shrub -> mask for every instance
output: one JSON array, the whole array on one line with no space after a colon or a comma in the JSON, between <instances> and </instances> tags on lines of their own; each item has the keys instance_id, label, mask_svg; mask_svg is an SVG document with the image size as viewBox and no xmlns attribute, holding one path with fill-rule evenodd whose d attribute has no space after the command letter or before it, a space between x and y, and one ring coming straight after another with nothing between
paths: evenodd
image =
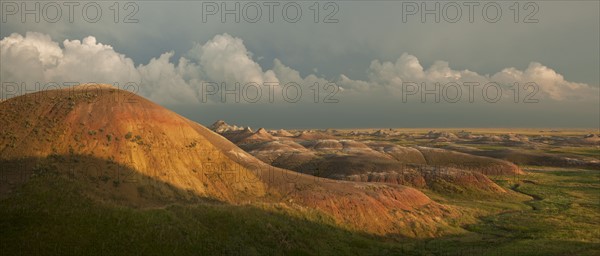
<instances>
[{"instance_id":1,"label":"shrub","mask_svg":"<svg viewBox=\"0 0 600 256\"><path fill-rule=\"evenodd\" d=\"M148 192L146 187L142 185L141 185L137 187L137 191L140 196L142 196L146 194Z\"/></svg>"},{"instance_id":2,"label":"shrub","mask_svg":"<svg viewBox=\"0 0 600 256\"><path fill-rule=\"evenodd\" d=\"M99 179L104 182L106 183L107 182L110 180L110 176L104 174L100 176Z\"/></svg>"}]
</instances>

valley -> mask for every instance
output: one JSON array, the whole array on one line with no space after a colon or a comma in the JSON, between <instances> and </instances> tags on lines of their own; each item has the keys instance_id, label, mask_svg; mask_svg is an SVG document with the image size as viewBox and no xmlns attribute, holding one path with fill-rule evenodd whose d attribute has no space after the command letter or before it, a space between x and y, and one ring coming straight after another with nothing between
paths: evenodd
<instances>
[{"instance_id":1,"label":"valley","mask_svg":"<svg viewBox=\"0 0 600 256\"><path fill-rule=\"evenodd\" d=\"M600 138L597 130L475 129L334 129L312 130L255 129L219 121L207 127L185 118L142 97L131 95L126 103L112 98L125 92L109 86L97 86L91 91L82 86L69 91L53 90L23 95L0 102L0 250L12 255L131 254L154 255L465 255L598 255L600 251Z\"/></svg>"}]
</instances>

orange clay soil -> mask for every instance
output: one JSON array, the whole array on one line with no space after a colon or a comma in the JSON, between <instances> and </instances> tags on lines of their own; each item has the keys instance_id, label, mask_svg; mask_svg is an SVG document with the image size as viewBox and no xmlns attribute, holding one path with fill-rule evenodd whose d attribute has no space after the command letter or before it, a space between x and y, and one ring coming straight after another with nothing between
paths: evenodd
<instances>
[{"instance_id":1,"label":"orange clay soil","mask_svg":"<svg viewBox=\"0 0 600 256\"><path fill-rule=\"evenodd\" d=\"M376 234L399 234L409 236L431 237L445 233L446 220L460 217L456 209L436 203L418 190L401 185L366 183L323 179L269 166L239 148L228 140L200 125L137 95L106 85L83 85L73 88L40 92L12 98L0 103L0 162L18 161L24 159L54 159L53 166L61 174L78 173L72 176L83 181L91 176L102 178L98 173L128 178L137 177L137 183L122 182L118 187L109 191L111 197L130 199L135 205L136 199L144 197L142 186L152 186L167 194L170 187L189 192L191 196L215 199L232 204L257 203L274 203L288 205L290 209L313 209L332 217L338 225L354 230ZM102 160L134 170L134 174L123 174L105 171L106 166L85 169L82 162L77 160L77 156ZM42 163L31 163L17 167L19 173L29 175L39 170ZM27 179L14 179L7 183L16 186ZM3 188L0 192L7 196L11 188Z\"/></svg>"}]
</instances>

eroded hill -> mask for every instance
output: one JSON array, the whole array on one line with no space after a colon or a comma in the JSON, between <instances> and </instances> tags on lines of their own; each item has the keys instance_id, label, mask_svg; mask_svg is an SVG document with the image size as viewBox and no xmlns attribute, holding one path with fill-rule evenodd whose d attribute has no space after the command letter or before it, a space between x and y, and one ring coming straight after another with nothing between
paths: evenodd
<instances>
[{"instance_id":1,"label":"eroded hill","mask_svg":"<svg viewBox=\"0 0 600 256\"><path fill-rule=\"evenodd\" d=\"M113 200L137 206L160 205L192 201L203 198L214 199L232 204L281 204L298 214L308 211L317 211L331 217L340 227L370 233L428 237L450 232L446 221L460 216L454 208L438 204L416 189L394 184L375 184L324 179L270 166L242 150L226 139L202 126L138 96L107 86L85 86L34 93L10 99L0 104L0 159L5 180L0 191L7 198L33 175L45 172L52 172L72 178L76 182L90 183L89 195L101 200Z\"/></svg>"}]
</instances>

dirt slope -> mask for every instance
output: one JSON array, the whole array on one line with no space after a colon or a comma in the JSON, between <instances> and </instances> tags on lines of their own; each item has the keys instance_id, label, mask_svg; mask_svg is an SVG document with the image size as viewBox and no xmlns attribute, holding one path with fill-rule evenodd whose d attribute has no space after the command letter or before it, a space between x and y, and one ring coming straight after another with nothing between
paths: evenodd
<instances>
[{"instance_id":1,"label":"dirt slope","mask_svg":"<svg viewBox=\"0 0 600 256\"><path fill-rule=\"evenodd\" d=\"M226 139L204 127L145 99L107 86L92 87L80 86L75 88L34 93L10 99L0 104L0 160L2 164L23 159L53 159L52 167L62 173L80 170L82 162L77 157L98 159L130 168L136 172L130 176L144 177L143 183L122 183L119 188L110 191L112 197L137 198L141 196L140 186L160 186L165 191L172 187L189 192L193 195L212 198L231 203L266 202L283 202L293 209L315 209L332 216L341 226L376 234L396 233L411 236L433 236L442 232L446 218L457 217L454 210L436 203L418 190L403 186L390 184L371 184L323 179L269 166L242 150ZM19 172L25 176L40 170L40 163L33 163L29 166L21 166L7 172ZM101 166L90 173L107 172L106 166ZM15 187L19 183L14 180L6 183ZM79 179L90 178L85 175L74 176ZM118 180L122 176L116 175L108 178ZM74 170L68 163L76 162ZM0 191L7 192L10 188Z\"/></svg>"}]
</instances>

